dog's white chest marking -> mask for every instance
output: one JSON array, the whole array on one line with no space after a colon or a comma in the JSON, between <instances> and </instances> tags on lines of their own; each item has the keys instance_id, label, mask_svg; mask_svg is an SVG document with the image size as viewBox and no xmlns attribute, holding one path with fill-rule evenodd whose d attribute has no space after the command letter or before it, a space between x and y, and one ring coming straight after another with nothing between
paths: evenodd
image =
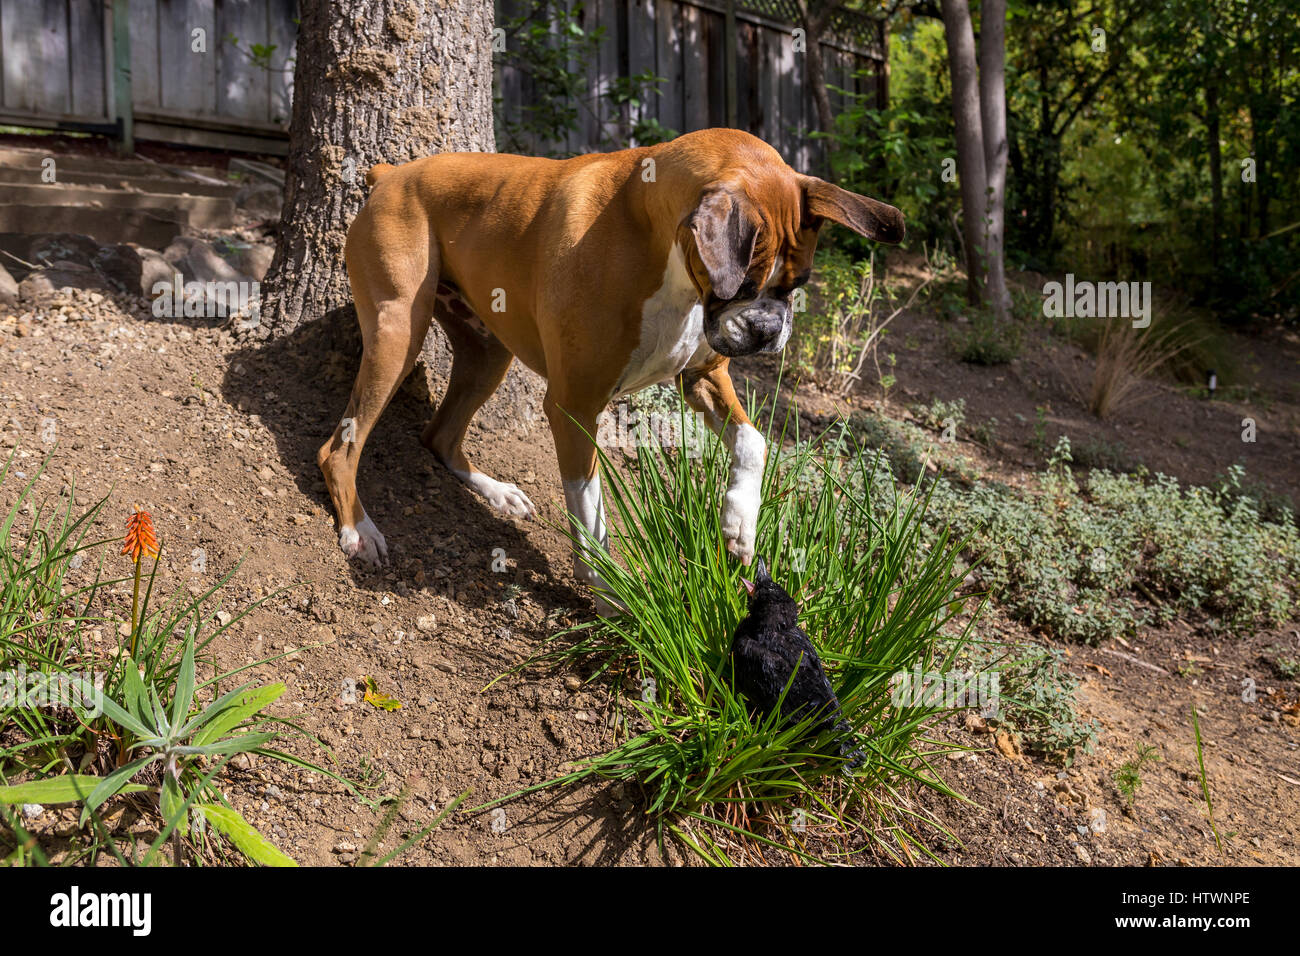
<instances>
[{"instance_id":1,"label":"dog's white chest marking","mask_svg":"<svg viewBox=\"0 0 1300 956\"><path fill-rule=\"evenodd\" d=\"M617 387L615 398L630 394L651 385L671 380L692 362L702 360L704 351L710 351L704 339L703 312L696 289L690 278L681 249L675 243L669 256L660 286L643 305L639 344L630 357Z\"/></svg>"}]
</instances>

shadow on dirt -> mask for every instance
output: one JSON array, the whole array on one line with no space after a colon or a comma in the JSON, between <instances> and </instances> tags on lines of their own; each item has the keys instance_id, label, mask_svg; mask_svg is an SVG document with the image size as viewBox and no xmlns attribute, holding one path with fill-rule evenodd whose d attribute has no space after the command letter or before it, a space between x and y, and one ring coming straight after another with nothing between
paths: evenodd
<instances>
[{"instance_id":1,"label":"shadow on dirt","mask_svg":"<svg viewBox=\"0 0 1300 956\"><path fill-rule=\"evenodd\" d=\"M571 608L589 607L590 597L580 594L553 574L547 556L531 544L522 527L495 512L438 463L419 443L420 435L434 408L427 381L445 378L418 365L380 419L367 442L357 487L368 512L388 539L390 568L379 571L351 561L347 569L355 586L372 591L388 590L399 572L424 571L430 588L473 608L494 605L505 576L491 573L494 553L501 548L516 567L516 578L535 571L547 580L540 593ZM354 311L348 306L279 337L247 342L233 353L221 384L222 398L246 413L254 415L273 435L280 458L301 492L330 515L333 509L314 456L347 405L361 350ZM549 446L549 433L536 428L531 435ZM425 353L442 346L446 366L445 343L431 342Z\"/></svg>"}]
</instances>

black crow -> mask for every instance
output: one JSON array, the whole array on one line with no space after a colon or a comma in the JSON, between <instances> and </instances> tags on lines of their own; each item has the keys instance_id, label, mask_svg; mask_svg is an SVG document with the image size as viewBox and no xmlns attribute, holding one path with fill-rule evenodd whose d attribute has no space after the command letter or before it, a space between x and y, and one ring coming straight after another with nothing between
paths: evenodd
<instances>
[{"instance_id":1,"label":"black crow","mask_svg":"<svg viewBox=\"0 0 1300 956\"><path fill-rule=\"evenodd\" d=\"M786 591L771 579L763 559L759 556L755 561L754 580L741 579L749 595L748 615L736 626L731 652L736 686L752 706L769 716L781 701L781 713L786 727L810 717L820 717L811 732L834 730L841 736L840 755L846 759L844 770L848 772L864 762L865 754L855 747L852 729L843 716L839 702L830 684L816 650L807 636L797 625L799 607ZM788 683L790 689L780 701Z\"/></svg>"}]
</instances>

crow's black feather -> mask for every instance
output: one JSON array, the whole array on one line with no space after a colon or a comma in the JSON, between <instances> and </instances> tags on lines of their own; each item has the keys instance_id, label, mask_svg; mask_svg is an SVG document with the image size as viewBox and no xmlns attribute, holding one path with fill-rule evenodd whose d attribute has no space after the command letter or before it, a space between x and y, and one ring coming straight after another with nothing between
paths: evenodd
<instances>
[{"instance_id":1,"label":"crow's black feather","mask_svg":"<svg viewBox=\"0 0 1300 956\"><path fill-rule=\"evenodd\" d=\"M815 733L832 729L841 736L840 755L846 758L845 770L851 770L861 764L866 755L853 745L853 732L846 720L814 646L797 624L799 607L789 594L771 579L761 557L756 559L748 612L736 628L730 653L736 687L752 706L766 715L773 714L780 701L781 716L786 727L807 718L818 718L811 730Z\"/></svg>"}]
</instances>

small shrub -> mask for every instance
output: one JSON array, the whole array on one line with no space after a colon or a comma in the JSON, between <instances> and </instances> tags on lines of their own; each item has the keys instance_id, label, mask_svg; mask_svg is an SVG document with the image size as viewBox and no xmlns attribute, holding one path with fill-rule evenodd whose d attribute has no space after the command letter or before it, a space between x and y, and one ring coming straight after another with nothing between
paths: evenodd
<instances>
[{"instance_id":1,"label":"small shrub","mask_svg":"<svg viewBox=\"0 0 1300 956\"><path fill-rule=\"evenodd\" d=\"M1114 777L1116 788L1129 806L1133 805L1137 792L1141 785L1141 769L1146 763L1160 760L1158 749L1151 745L1143 745L1138 747L1135 757L1121 765Z\"/></svg>"},{"instance_id":2,"label":"small shrub","mask_svg":"<svg viewBox=\"0 0 1300 956\"><path fill-rule=\"evenodd\" d=\"M950 426L959 430L965 422L966 399L961 398L951 401L946 401L936 398L928 406L916 405L910 408L914 415L926 426L937 431L942 431Z\"/></svg>"},{"instance_id":3,"label":"small shrub","mask_svg":"<svg viewBox=\"0 0 1300 956\"><path fill-rule=\"evenodd\" d=\"M887 460L893 474L909 484L915 483L924 470L926 458L933 458L931 442L924 432L914 424L897 421L871 412L859 411L851 415L848 424L849 429L856 440L868 453L879 450Z\"/></svg>"},{"instance_id":4,"label":"small shrub","mask_svg":"<svg viewBox=\"0 0 1300 956\"><path fill-rule=\"evenodd\" d=\"M1021 328L1013 322L1000 322L987 312L979 311L973 313L969 330L959 341L958 349L961 360L973 364L984 366L1007 364L1019 356L1021 349Z\"/></svg>"},{"instance_id":5,"label":"small shrub","mask_svg":"<svg viewBox=\"0 0 1300 956\"><path fill-rule=\"evenodd\" d=\"M1263 656L1264 661L1279 678L1286 680L1295 680L1300 679L1300 657L1294 650L1277 644L1267 647Z\"/></svg>"},{"instance_id":6,"label":"small shrub","mask_svg":"<svg viewBox=\"0 0 1300 956\"><path fill-rule=\"evenodd\" d=\"M868 323L874 302L878 295L874 285L871 263L857 261L841 250L829 248L818 250L815 275L807 302L807 311L796 315L792 335L787 350L795 367L803 373L818 376L847 373L852 371L862 335Z\"/></svg>"},{"instance_id":7,"label":"small shrub","mask_svg":"<svg viewBox=\"0 0 1300 956\"><path fill-rule=\"evenodd\" d=\"M1150 479L1095 470L1081 490L1069 469L1069 440L1059 440L1036 494L982 481L965 490L940 477L933 490L932 509L972 541L972 550L983 559L977 572L992 594L1015 616L1058 637L1092 643L1134 632L1152 612L1168 618L1179 612L1201 610L1233 628L1282 623L1294 611L1296 582L1300 577L1300 535L1293 521L1281 524L1262 520L1252 499L1201 487L1181 488L1176 480L1159 474ZM1139 588L1162 599L1154 610L1142 609L1133 594Z\"/></svg>"},{"instance_id":8,"label":"small shrub","mask_svg":"<svg viewBox=\"0 0 1300 956\"><path fill-rule=\"evenodd\" d=\"M1141 461L1127 449L1123 442L1110 442L1105 439L1089 437L1073 444L1072 449L1075 464L1088 469L1102 469L1119 473L1136 473L1141 471L1144 467Z\"/></svg>"},{"instance_id":9,"label":"small shrub","mask_svg":"<svg viewBox=\"0 0 1300 956\"><path fill-rule=\"evenodd\" d=\"M973 426L971 432L971 437L979 443L991 449L996 445L998 432L999 422L996 417L990 417L987 421Z\"/></svg>"},{"instance_id":10,"label":"small shrub","mask_svg":"<svg viewBox=\"0 0 1300 956\"><path fill-rule=\"evenodd\" d=\"M979 664L982 671L998 676L998 711L994 721L1005 725L1015 733L1025 747L1034 752L1071 762L1078 752L1089 753L1095 745L1101 726L1095 721L1081 719L1077 711L1076 694L1080 681L1066 669L1064 653L1035 644L975 645L970 654Z\"/></svg>"}]
</instances>

